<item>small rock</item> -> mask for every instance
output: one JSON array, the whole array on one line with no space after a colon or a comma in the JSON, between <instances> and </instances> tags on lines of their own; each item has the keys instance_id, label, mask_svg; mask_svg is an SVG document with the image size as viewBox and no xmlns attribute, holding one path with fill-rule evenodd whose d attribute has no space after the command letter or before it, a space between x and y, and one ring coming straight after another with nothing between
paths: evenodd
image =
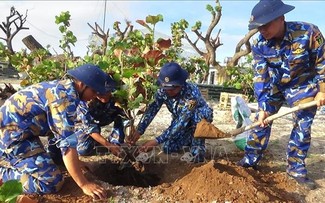
<instances>
[{"instance_id":1,"label":"small rock","mask_svg":"<svg viewBox=\"0 0 325 203\"><path fill-rule=\"evenodd\" d=\"M161 194L165 191L161 188L157 188L155 191L156 194Z\"/></svg>"},{"instance_id":2,"label":"small rock","mask_svg":"<svg viewBox=\"0 0 325 203\"><path fill-rule=\"evenodd\" d=\"M139 188L135 188L133 191L134 194L136 195L140 193L140 189Z\"/></svg>"},{"instance_id":3,"label":"small rock","mask_svg":"<svg viewBox=\"0 0 325 203\"><path fill-rule=\"evenodd\" d=\"M161 187L163 188L167 188L171 186L171 184L169 183L165 183L161 184Z\"/></svg>"},{"instance_id":4,"label":"small rock","mask_svg":"<svg viewBox=\"0 0 325 203\"><path fill-rule=\"evenodd\" d=\"M266 202L269 201L269 197L267 196L262 192L258 191L256 195L259 201L260 199L262 202Z\"/></svg>"}]
</instances>

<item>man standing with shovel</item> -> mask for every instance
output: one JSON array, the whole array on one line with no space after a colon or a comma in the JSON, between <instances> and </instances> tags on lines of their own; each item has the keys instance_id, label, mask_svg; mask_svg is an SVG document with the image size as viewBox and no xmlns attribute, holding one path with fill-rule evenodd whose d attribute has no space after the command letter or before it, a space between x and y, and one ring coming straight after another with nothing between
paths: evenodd
<instances>
[{"instance_id":1,"label":"man standing with shovel","mask_svg":"<svg viewBox=\"0 0 325 203\"><path fill-rule=\"evenodd\" d=\"M323 59L325 53L324 43L324 39L318 27L312 24L301 22L286 22L283 15L294 9L294 6L285 4L280 0L260 0L253 9L249 25L249 30L258 29L260 34L252 47L255 74L254 83L254 90L257 100L259 109L256 118L261 124L252 131L248 138L244 158L238 162L239 166L256 168L269 141L272 123L264 119L277 112L284 103L287 103L290 107L316 100L318 106L325 105L325 87L324 78L325 62ZM294 124L292 129L287 148L287 172L288 176L294 179L300 184L310 189L316 189L316 183L307 177L307 170L305 166L305 159L310 146L311 136L311 126L318 107L314 106L307 109L297 111L293 113Z\"/></svg>"}]
</instances>

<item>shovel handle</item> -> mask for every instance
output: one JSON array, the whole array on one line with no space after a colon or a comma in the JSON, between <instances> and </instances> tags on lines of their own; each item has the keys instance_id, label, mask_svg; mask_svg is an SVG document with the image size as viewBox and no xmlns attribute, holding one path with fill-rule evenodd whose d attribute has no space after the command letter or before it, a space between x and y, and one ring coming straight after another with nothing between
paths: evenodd
<instances>
[{"instance_id":1,"label":"shovel handle","mask_svg":"<svg viewBox=\"0 0 325 203\"><path fill-rule=\"evenodd\" d=\"M268 123L269 122L286 115L294 112L300 110L312 107L317 105L317 101L312 101L310 102L309 102L297 105L298 106L293 107L281 112L279 112L270 116L265 119ZM254 122L253 124L246 126L241 127L232 131L228 133L233 136L240 134L244 132L252 129L256 127L260 126L260 122Z\"/></svg>"}]
</instances>

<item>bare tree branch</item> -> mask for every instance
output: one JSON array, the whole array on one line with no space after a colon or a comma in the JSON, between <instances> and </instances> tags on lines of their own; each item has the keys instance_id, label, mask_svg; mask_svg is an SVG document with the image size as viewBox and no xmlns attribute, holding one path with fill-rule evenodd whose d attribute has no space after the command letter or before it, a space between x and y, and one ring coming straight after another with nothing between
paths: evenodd
<instances>
[{"instance_id":1,"label":"bare tree branch","mask_svg":"<svg viewBox=\"0 0 325 203\"><path fill-rule=\"evenodd\" d=\"M198 43L199 38L193 43L189 38L187 34L188 33L184 33L184 37L196 52L201 56L205 55L203 54L205 53L201 51L196 45L197 41Z\"/></svg>"},{"instance_id":2,"label":"bare tree branch","mask_svg":"<svg viewBox=\"0 0 325 203\"><path fill-rule=\"evenodd\" d=\"M221 67L217 61L216 60L216 52L217 48L223 45L220 40L220 34L221 30L220 28L217 34L217 35L213 40L213 37L211 37L212 33L216 26L219 22L221 18L222 13L221 12L221 7L219 1L219 0L215 1L217 5L214 10L210 10L211 16L211 22L208 28L207 28L205 36L204 36L200 33L198 29L192 29L192 30L198 38L194 43L185 32L184 37L187 41L194 49L197 53L205 59L206 64L208 67L212 66L216 68L216 69L220 69ZM196 43L200 40L204 43L206 50L206 52L200 50ZM206 72L203 77L204 82L206 80L209 73L210 72Z\"/></svg>"},{"instance_id":3,"label":"bare tree branch","mask_svg":"<svg viewBox=\"0 0 325 203\"><path fill-rule=\"evenodd\" d=\"M120 37L119 41L120 40L126 39L124 38L129 35L127 34L129 33L133 30L133 26L132 26L130 21L126 20L125 19L126 25L126 26L123 32L121 30L120 26L120 22L118 22L118 21L114 23L114 30L116 31L116 35Z\"/></svg>"},{"instance_id":4,"label":"bare tree branch","mask_svg":"<svg viewBox=\"0 0 325 203\"><path fill-rule=\"evenodd\" d=\"M10 10L10 15L6 17L6 22L2 22L0 25L1 30L5 33L6 37L7 38L0 38L6 41L7 47L10 52L10 53L14 54L14 51L12 45L12 41L15 35L21 30L26 29L30 29L28 28L23 26L26 21L27 17L28 10L26 10L25 18L22 14L21 14L13 7L11 7Z\"/></svg>"},{"instance_id":5,"label":"bare tree branch","mask_svg":"<svg viewBox=\"0 0 325 203\"><path fill-rule=\"evenodd\" d=\"M106 34L103 30L95 21L95 28L91 25L88 23L87 23L93 31L92 34L96 35L100 38L102 39L102 54L105 54L107 49L107 44L109 36L109 29L107 29Z\"/></svg>"},{"instance_id":6,"label":"bare tree branch","mask_svg":"<svg viewBox=\"0 0 325 203\"><path fill-rule=\"evenodd\" d=\"M233 67L237 65L240 58L247 55L251 52L251 45L249 40L250 40L252 36L256 34L258 31L257 29L253 29L248 32L242 40L240 40L236 47L235 52L235 53L231 59L231 60L227 62L227 66L229 67ZM240 48L244 45L245 45L245 49Z\"/></svg>"},{"instance_id":7,"label":"bare tree branch","mask_svg":"<svg viewBox=\"0 0 325 203\"><path fill-rule=\"evenodd\" d=\"M109 36L109 29L107 29L106 33L96 22L94 27L88 23L87 23L92 30L93 30L92 34L96 35L100 38L102 39L102 54L105 54L107 49L108 40ZM114 24L114 30L117 32L115 33L120 39L118 40L123 40L124 38L128 36L128 35L133 29L133 25L131 25L131 22L126 20L126 26L124 30L122 32L120 26L120 22L116 21Z\"/></svg>"}]
</instances>

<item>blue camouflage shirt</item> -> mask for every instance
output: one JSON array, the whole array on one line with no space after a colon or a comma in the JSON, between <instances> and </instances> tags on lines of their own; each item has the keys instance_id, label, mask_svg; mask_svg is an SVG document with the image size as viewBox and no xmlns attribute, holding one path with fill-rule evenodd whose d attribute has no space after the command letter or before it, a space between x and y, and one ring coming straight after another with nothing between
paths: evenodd
<instances>
[{"instance_id":1,"label":"blue camouflage shirt","mask_svg":"<svg viewBox=\"0 0 325 203\"><path fill-rule=\"evenodd\" d=\"M155 99L148 107L146 111L142 117L137 127L138 133L143 134L158 112L164 103L172 115L172 121L170 126L159 136L156 139L158 143L162 143L168 140L174 135L181 130L188 127L189 122L192 120L194 121L193 125L195 125L199 122L202 117L207 118L207 120L212 121L212 110L202 96L200 91L196 84L189 83L185 83L177 97L173 98L168 97L163 89L158 89L155 95Z\"/></svg>"},{"instance_id":2,"label":"blue camouflage shirt","mask_svg":"<svg viewBox=\"0 0 325 203\"><path fill-rule=\"evenodd\" d=\"M101 131L100 127L111 124L115 120L117 116L124 118L125 116L123 110L115 105L115 102L112 98L108 103L103 103L96 99L94 101L88 102L81 101L77 109L77 133L79 137L80 135L82 140L88 137L88 134L95 133L100 133ZM120 125L114 124L113 130L115 129L116 131L123 132L123 127L122 122Z\"/></svg>"},{"instance_id":3,"label":"blue camouflage shirt","mask_svg":"<svg viewBox=\"0 0 325 203\"><path fill-rule=\"evenodd\" d=\"M32 85L13 94L0 108L0 156L13 143L17 144L18 143L34 136L44 136L53 133L63 153L70 147L76 148L77 142L74 130L74 122L76 118L76 109L80 101L79 96L74 87L72 80L56 80ZM19 145L21 149L31 150L29 147Z\"/></svg>"},{"instance_id":4,"label":"blue camouflage shirt","mask_svg":"<svg viewBox=\"0 0 325 203\"><path fill-rule=\"evenodd\" d=\"M257 99L260 109L266 111L273 111L267 103L269 97L279 91L283 91L287 88L299 88L299 86L316 85L323 85L325 65L324 54L325 50L324 45L324 39L318 27L312 24L301 22L286 22L286 32L284 38L279 44L273 39L267 40L260 34L252 47L255 73L254 84L255 95Z\"/></svg>"}]
</instances>

